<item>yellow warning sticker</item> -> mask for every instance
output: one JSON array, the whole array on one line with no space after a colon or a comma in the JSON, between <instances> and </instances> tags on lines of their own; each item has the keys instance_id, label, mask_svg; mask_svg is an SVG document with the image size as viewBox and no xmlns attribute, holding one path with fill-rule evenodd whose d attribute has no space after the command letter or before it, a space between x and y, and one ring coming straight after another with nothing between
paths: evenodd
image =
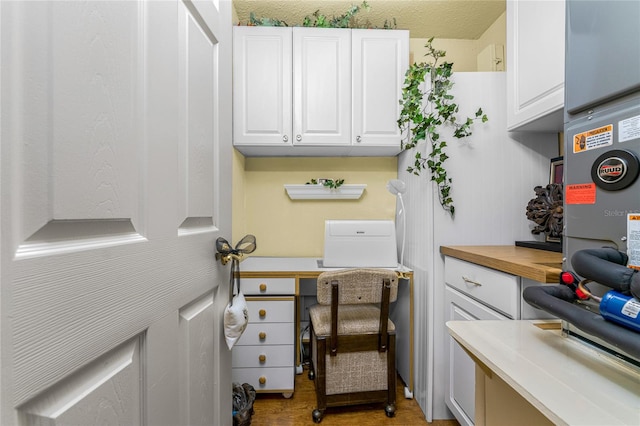
<instances>
[{"instance_id":1,"label":"yellow warning sticker","mask_svg":"<svg viewBox=\"0 0 640 426\"><path fill-rule=\"evenodd\" d=\"M573 136L573 152L577 153L603 147L613 145L613 125L608 125L577 134Z\"/></svg>"}]
</instances>

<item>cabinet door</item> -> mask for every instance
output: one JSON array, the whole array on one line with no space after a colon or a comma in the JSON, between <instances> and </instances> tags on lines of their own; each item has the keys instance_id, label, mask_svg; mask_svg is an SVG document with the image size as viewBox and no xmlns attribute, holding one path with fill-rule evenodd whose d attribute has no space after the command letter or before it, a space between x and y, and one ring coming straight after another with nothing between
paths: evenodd
<instances>
[{"instance_id":1,"label":"cabinet door","mask_svg":"<svg viewBox=\"0 0 640 426\"><path fill-rule=\"evenodd\" d=\"M409 31L369 30L352 30L352 58L353 116L352 141L355 150L362 146L390 146L397 147L396 153L400 151L401 133L397 123L401 108L399 102L405 75L409 61Z\"/></svg>"},{"instance_id":2,"label":"cabinet door","mask_svg":"<svg viewBox=\"0 0 640 426\"><path fill-rule=\"evenodd\" d=\"M292 29L281 27L248 27L236 26L234 28L233 63L234 67L233 96L234 145L274 145L281 146L291 145L292 111L291 93L292 81Z\"/></svg>"},{"instance_id":3,"label":"cabinet door","mask_svg":"<svg viewBox=\"0 0 640 426\"><path fill-rule=\"evenodd\" d=\"M351 107L351 30L344 29L311 28L297 27L293 29L294 75L294 145L350 145Z\"/></svg>"},{"instance_id":4,"label":"cabinet door","mask_svg":"<svg viewBox=\"0 0 640 426\"><path fill-rule=\"evenodd\" d=\"M508 103L507 114L507 122L508 130L563 131L564 79L565 0L549 0L541 1L523 0L507 2L507 99Z\"/></svg>"},{"instance_id":5,"label":"cabinet door","mask_svg":"<svg viewBox=\"0 0 640 426\"><path fill-rule=\"evenodd\" d=\"M461 425L473 425L475 414L475 363L452 337L447 334L447 355L446 359L447 365L447 376L445 382L445 402ZM445 290L446 312L447 321L492 320L508 320L508 318L478 302L447 286Z\"/></svg>"}]
</instances>

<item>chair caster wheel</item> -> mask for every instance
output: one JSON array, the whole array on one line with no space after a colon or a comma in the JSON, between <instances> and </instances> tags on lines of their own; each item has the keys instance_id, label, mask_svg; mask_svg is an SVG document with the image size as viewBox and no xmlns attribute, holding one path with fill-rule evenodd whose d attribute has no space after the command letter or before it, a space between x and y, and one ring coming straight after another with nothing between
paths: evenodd
<instances>
[{"instance_id":1,"label":"chair caster wheel","mask_svg":"<svg viewBox=\"0 0 640 426\"><path fill-rule=\"evenodd\" d=\"M386 416L390 418L395 416L396 409L394 404L390 404L385 407L385 412Z\"/></svg>"},{"instance_id":2,"label":"chair caster wheel","mask_svg":"<svg viewBox=\"0 0 640 426\"><path fill-rule=\"evenodd\" d=\"M310 380L314 380L315 378L315 373L314 371L310 369L308 373L308 377Z\"/></svg>"},{"instance_id":3,"label":"chair caster wheel","mask_svg":"<svg viewBox=\"0 0 640 426\"><path fill-rule=\"evenodd\" d=\"M320 423L322 420L323 416L323 412L318 409L314 409L312 413L312 416L314 423Z\"/></svg>"}]
</instances>

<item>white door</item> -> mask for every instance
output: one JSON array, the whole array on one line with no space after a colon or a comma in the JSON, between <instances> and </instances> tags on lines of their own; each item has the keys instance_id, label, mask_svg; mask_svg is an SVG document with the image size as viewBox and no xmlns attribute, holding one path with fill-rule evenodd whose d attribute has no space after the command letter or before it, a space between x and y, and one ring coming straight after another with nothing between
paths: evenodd
<instances>
[{"instance_id":1,"label":"white door","mask_svg":"<svg viewBox=\"0 0 640 426\"><path fill-rule=\"evenodd\" d=\"M221 312L228 299L228 268L214 262L214 241L219 235L230 239L231 77L231 1L162 1L138 1L0 2L1 134L0 197L0 324L1 330L0 425L93 425L214 425L231 423L230 357L221 332Z\"/></svg>"}]
</instances>

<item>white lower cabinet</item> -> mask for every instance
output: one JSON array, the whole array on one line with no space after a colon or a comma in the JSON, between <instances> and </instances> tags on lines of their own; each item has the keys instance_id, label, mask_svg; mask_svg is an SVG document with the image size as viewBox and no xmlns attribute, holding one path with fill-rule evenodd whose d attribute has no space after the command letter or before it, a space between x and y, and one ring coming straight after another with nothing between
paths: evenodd
<instances>
[{"instance_id":1,"label":"white lower cabinet","mask_svg":"<svg viewBox=\"0 0 640 426\"><path fill-rule=\"evenodd\" d=\"M530 307L522 300L521 293L523 288L530 285L541 285L539 283L472 263L445 256L445 321L502 320L548 318L548 314ZM461 425L474 425L475 411L475 363L452 337L446 332L446 365L447 377L445 383L445 400L448 407Z\"/></svg>"},{"instance_id":2,"label":"white lower cabinet","mask_svg":"<svg viewBox=\"0 0 640 426\"><path fill-rule=\"evenodd\" d=\"M287 397L291 396L294 390L295 364L295 295L295 279L247 279L245 292L249 313L249 324L232 351L232 381L251 384L257 392L272 393L282 393ZM253 297L249 294L261 294Z\"/></svg>"}]
</instances>

